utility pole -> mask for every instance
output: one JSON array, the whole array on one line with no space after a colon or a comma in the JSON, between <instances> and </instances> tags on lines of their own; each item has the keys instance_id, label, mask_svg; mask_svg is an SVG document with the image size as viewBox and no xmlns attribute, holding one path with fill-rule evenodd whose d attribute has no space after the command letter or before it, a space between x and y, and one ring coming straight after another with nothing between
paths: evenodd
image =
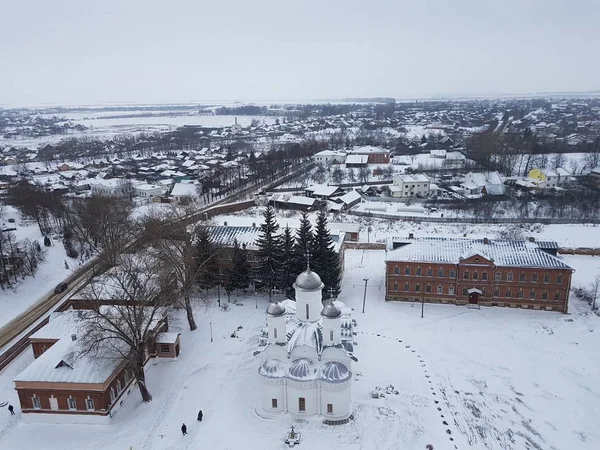
<instances>
[{"instance_id":1,"label":"utility pole","mask_svg":"<svg viewBox=\"0 0 600 450\"><path fill-rule=\"evenodd\" d=\"M367 290L367 284L369 279L368 278L364 278L366 279L363 279L365 283L364 294L363 300L363 304L362 313L366 312L365 311L366 296Z\"/></svg>"},{"instance_id":2,"label":"utility pole","mask_svg":"<svg viewBox=\"0 0 600 450\"><path fill-rule=\"evenodd\" d=\"M221 306L220 291L220 283L221 285L220 281L217 286L218 288L218 304L219 308Z\"/></svg>"},{"instance_id":3,"label":"utility pole","mask_svg":"<svg viewBox=\"0 0 600 450\"><path fill-rule=\"evenodd\" d=\"M422 301L421 318L424 318L424 289L422 292Z\"/></svg>"},{"instance_id":4,"label":"utility pole","mask_svg":"<svg viewBox=\"0 0 600 450\"><path fill-rule=\"evenodd\" d=\"M210 332L210 338L211 342L213 342L212 327L212 322L209 322Z\"/></svg>"}]
</instances>

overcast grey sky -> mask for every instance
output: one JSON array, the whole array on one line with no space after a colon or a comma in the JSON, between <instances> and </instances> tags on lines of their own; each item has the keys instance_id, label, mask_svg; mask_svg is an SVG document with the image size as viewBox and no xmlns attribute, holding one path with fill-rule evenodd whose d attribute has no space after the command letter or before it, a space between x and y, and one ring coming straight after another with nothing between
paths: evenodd
<instances>
[{"instance_id":1,"label":"overcast grey sky","mask_svg":"<svg viewBox=\"0 0 600 450\"><path fill-rule=\"evenodd\" d=\"M0 17L0 105L57 104L191 102L222 100L301 100L369 96L420 97L442 94L519 93L600 89L600 0L298 0L180 0L17 0L1 0Z\"/></svg>"}]
</instances>

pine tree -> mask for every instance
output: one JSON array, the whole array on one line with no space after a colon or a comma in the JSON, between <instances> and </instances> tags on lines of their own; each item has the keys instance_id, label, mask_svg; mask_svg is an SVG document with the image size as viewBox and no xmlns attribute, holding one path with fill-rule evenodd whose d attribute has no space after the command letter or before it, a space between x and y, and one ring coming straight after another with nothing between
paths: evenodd
<instances>
[{"instance_id":1,"label":"pine tree","mask_svg":"<svg viewBox=\"0 0 600 450\"><path fill-rule=\"evenodd\" d=\"M196 258L198 270L196 275L197 281L200 287L207 290L215 286L219 283L219 264L215 256L216 248L211 240L210 235L207 229L201 228L198 233L196 245Z\"/></svg>"},{"instance_id":2,"label":"pine tree","mask_svg":"<svg viewBox=\"0 0 600 450\"><path fill-rule=\"evenodd\" d=\"M230 283L235 290L240 290L248 288L250 281L250 265L248 259L246 250L240 247L237 239L234 239L234 246L232 256L231 266L229 272Z\"/></svg>"},{"instance_id":3,"label":"pine tree","mask_svg":"<svg viewBox=\"0 0 600 450\"><path fill-rule=\"evenodd\" d=\"M258 254L259 264L257 273L259 281L262 283L264 289L268 292L270 302L272 298L273 290L277 285L281 255L281 240L278 234L279 226L275 219L273 208L270 204L266 209L263 215L264 221L260 226L259 236L256 242L258 249Z\"/></svg>"},{"instance_id":4,"label":"pine tree","mask_svg":"<svg viewBox=\"0 0 600 450\"><path fill-rule=\"evenodd\" d=\"M285 293L288 298L293 294L293 284L295 279L294 264L294 238L288 226L286 226L282 235L281 242L281 259L280 264L278 285Z\"/></svg>"},{"instance_id":5,"label":"pine tree","mask_svg":"<svg viewBox=\"0 0 600 450\"><path fill-rule=\"evenodd\" d=\"M315 234L312 246L312 256L310 261L311 269L319 275L324 285L323 294L323 299L338 295L340 291L340 282L341 274L338 254L334 250L334 245L328 227L326 213L322 211L318 213L315 229Z\"/></svg>"},{"instance_id":6,"label":"pine tree","mask_svg":"<svg viewBox=\"0 0 600 450\"><path fill-rule=\"evenodd\" d=\"M306 259L306 254L312 252L312 244L313 238L312 226L306 212L304 212L300 221L300 228L297 230L293 253L293 260L292 273L296 276L305 270L307 262Z\"/></svg>"}]
</instances>

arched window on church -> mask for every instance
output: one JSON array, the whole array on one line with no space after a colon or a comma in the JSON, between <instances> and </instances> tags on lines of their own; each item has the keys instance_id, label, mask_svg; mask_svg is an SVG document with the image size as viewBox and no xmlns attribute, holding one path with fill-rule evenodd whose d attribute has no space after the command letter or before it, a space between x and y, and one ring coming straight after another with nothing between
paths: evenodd
<instances>
[{"instance_id":1,"label":"arched window on church","mask_svg":"<svg viewBox=\"0 0 600 450\"><path fill-rule=\"evenodd\" d=\"M274 328L274 338L277 339L278 333L277 328Z\"/></svg>"},{"instance_id":2,"label":"arched window on church","mask_svg":"<svg viewBox=\"0 0 600 450\"><path fill-rule=\"evenodd\" d=\"M309 320L309 306L310 305L306 304L306 319Z\"/></svg>"}]
</instances>

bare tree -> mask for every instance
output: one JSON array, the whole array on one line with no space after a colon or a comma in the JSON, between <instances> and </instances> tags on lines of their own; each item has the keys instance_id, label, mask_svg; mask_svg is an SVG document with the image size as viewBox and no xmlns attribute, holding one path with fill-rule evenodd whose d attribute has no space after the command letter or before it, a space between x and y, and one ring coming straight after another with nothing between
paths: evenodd
<instances>
[{"instance_id":1,"label":"bare tree","mask_svg":"<svg viewBox=\"0 0 600 450\"><path fill-rule=\"evenodd\" d=\"M553 156L551 164L551 167L554 169L560 168L564 166L566 162L566 159L564 153L558 153Z\"/></svg>"},{"instance_id":2,"label":"bare tree","mask_svg":"<svg viewBox=\"0 0 600 450\"><path fill-rule=\"evenodd\" d=\"M600 300L600 275L597 275L594 279L590 284L587 290L587 294L589 295L591 302L592 307L592 311L596 311L598 298Z\"/></svg>"},{"instance_id":3,"label":"bare tree","mask_svg":"<svg viewBox=\"0 0 600 450\"><path fill-rule=\"evenodd\" d=\"M38 241L31 241L26 239L20 243L22 255L24 274L33 276L34 278L40 263L46 259L47 254L47 250L41 247Z\"/></svg>"},{"instance_id":4,"label":"bare tree","mask_svg":"<svg viewBox=\"0 0 600 450\"><path fill-rule=\"evenodd\" d=\"M169 271L148 254L128 254L121 257L119 265L91 282L82 292L83 298L94 303L94 308L83 312L79 332L82 336L73 357L93 359L97 358L123 361L131 367L144 402L152 401L152 397L146 385L144 367L149 349L154 345L156 335L166 322L174 300L172 287L173 281Z\"/></svg>"},{"instance_id":5,"label":"bare tree","mask_svg":"<svg viewBox=\"0 0 600 450\"><path fill-rule=\"evenodd\" d=\"M73 210L67 225L68 229L79 243L83 252L87 250L92 252L101 253L111 264L115 264L115 259L125 246L133 237L134 228L132 219L133 205L130 200L122 197L94 196L90 198L77 200L73 204Z\"/></svg>"},{"instance_id":6,"label":"bare tree","mask_svg":"<svg viewBox=\"0 0 600 450\"><path fill-rule=\"evenodd\" d=\"M191 297L193 290L197 285L198 276L208 264L214 264L217 258L217 254L223 249L214 246L210 254L201 261L198 260L197 239L202 223L188 224L186 218L194 211L188 207L179 205L159 213L152 211L145 216L141 220L145 241L152 246L153 253L161 262L169 267L177 282L177 292L181 305L185 308L190 331L198 328L194 318Z\"/></svg>"}]
</instances>

